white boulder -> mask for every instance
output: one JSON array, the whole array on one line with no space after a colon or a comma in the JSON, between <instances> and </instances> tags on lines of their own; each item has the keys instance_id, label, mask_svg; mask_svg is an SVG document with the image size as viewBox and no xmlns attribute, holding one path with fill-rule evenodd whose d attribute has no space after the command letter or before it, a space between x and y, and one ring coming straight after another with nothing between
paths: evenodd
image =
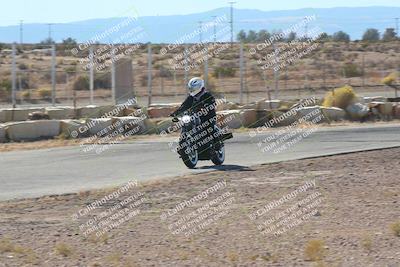
<instances>
[{"instance_id":1,"label":"white boulder","mask_svg":"<svg viewBox=\"0 0 400 267\"><path fill-rule=\"evenodd\" d=\"M60 121L56 120L40 120L36 121L14 122L6 125L6 129L7 135L10 140L14 141L35 140L43 138L50 138L60 135Z\"/></svg>"}]
</instances>

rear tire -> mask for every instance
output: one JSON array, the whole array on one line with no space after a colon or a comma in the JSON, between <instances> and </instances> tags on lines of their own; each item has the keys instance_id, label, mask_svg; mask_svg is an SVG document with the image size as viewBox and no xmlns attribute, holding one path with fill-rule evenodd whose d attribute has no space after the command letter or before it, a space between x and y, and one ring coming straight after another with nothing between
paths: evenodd
<instances>
[{"instance_id":1,"label":"rear tire","mask_svg":"<svg viewBox=\"0 0 400 267\"><path fill-rule=\"evenodd\" d=\"M190 154L186 154L183 150L182 153L182 159L184 163L188 168L193 169L197 165L198 161L198 154L197 150L193 149Z\"/></svg>"},{"instance_id":2,"label":"rear tire","mask_svg":"<svg viewBox=\"0 0 400 267\"><path fill-rule=\"evenodd\" d=\"M225 159L225 150L223 145L222 145L219 150L218 150L214 152L212 158L211 156L211 161L216 165L222 165Z\"/></svg>"}]
</instances>

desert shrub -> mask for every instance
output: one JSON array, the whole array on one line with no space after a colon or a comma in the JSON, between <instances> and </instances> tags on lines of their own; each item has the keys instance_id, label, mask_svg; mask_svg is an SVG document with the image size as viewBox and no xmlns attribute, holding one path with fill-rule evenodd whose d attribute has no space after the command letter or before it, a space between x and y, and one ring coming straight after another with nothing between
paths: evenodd
<instances>
[{"instance_id":1,"label":"desert shrub","mask_svg":"<svg viewBox=\"0 0 400 267\"><path fill-rule=\"evenodd\" d=\"M0 81L0 90L8 92L11 91L12 85L11 80L7 79L2 79L4 80Z\"/></svg>"},{"instance_id":2,"label":"desert shrub","mask_svg":"<svg viewBox=\"0 0 400 267\"><path fill-rule=\"evenodd\" d=\"M351 86L345 86L343 87L337 88L332 91L328 92L325 97L323 102L323 106L328 107L338 107L344 109L351 104L354 100L356 96L355 92Z\"/></svg>"},{"instance_id":3,"label":"desert shrub","mask_svg":"<svg viewBox=\"0 0 400 267\"><path fill-rule=\"evenodd\" d=\"M342 70L346 78L354 77L358 77L362 75L362 73L359 69L357 65L353 63L347 63L343 66Z\"/></svg>"},{"instance_id":4,"label":"desert shrub","mask_svg":"<svg viewBox=\"0 0 400 267\"><path fill-rule=\"evenodd\" d=\"M142 87L147 86L148 82L148 78L147 74L142 74L140 77L140 83Z\"/></svg>"},{"instance_id":5,"label":"desert shrub","mask_svg":"<svg viewBox=\"0 0 400 267\"><path fill-rule=\"evenodd\" d=\"M162 65L159 69L159 76L161 77L168 78L173 76L172 72L168 69L163 66Z\"/></svg>"},{"instance_id":6,"label":"desert shrub","mask_svg":"<svg viewBox=\"0 0 400 267\"><path fill-rule=\"evenodd\" d=\"M30 91L28 90L26 90L22 92L21 95L23 98L29 99L30 97Z\"/></svg>"},{"instance_id":7,"label":"desert shrub","mask_svg":"<svg viewBox=\"0 0 400 267\"><path fill-rule=\"evenodd\" d=\"M389 75L382 79L382 83L388 86L392 86L396 81L397 77L397 74L396 73L393 73L389 74Z\"/></svg>"},{"instance_id":8,"label":"desert shrub","mask_svg":"<svg viewBox=\"0 0 400 267\"><path fill-rule=\"evenodd\" d=\"M362 248L363 246L367 251L371 251L372 245L372 241L371 236L368 235L364 235L361 241Z\"/></svg>"},{"instance_id":9,"label":"desert shrub","mask_svg":"<svg viewBox=\"0 0 400 267\"><path fill-rule=\"evenodd\" d=\"M394 223L390 225L390 228L395 235L400 237L400 221L395 223Z\"/></svg>"},{"instance_id":10,"label":"desert shrub","mask_svg":"<svg viewBox=\"0 0 400 267\"><path fill-rule=\"evenodd\" d=\"M214 96L218 96L219 94L219 93L216 87L216 80L212 75L208 74L207 83L206 87L208 91L212 93ZM204 78L204 76L200 76L202 77L203 80Z\"/></svg>"},{"instance_id":11,"label":"desert shrub","mask_svg":"<svg viewBox=\"0 0 400 267\"><path fill-rule=\"evenodd\" d=\"M76 72L76 66L67 66L69 67L65 67L64 70L65 72L72 73Z\"/></svg>"},{"instance_id":12,"label":"desert shrub","mask_svg":"<svg viewBox=\"0 0 400 267\"><path fill-rule=\"evenodd\" d=\"M234 77L236 72L236 70L234 68L230 67L216 67L214 70L214 75L215 77L219 77L220 75L224 77Z\"/></svg>"},{"instance_id":13,"label":"desert shrub","mask_svg":"<svg viewBox=\"0 0 400 267\"><path fill-rule=\"evenodd\" d=\"M100 74L96 74L94 80L94 89L105 88L111 88L111 74L109 73L104 73Z\"/></svg>"},{"instance_id":14,"label":"desert shrub","mask_svg":"<svg viewBox=\"0 0 400 267\"><path fill-rule=\"evenodd\" d=\"M52 94L52 90L48 88L41 88L37 90L37 94L38 93L40 97L45 98L49 98Z\"/></svg>"},{"instance_id":15,"label":"desert shrub","mask_svg":"<svg viewBox=\"0 0 400 267\"><path fill-rule=\"evenodd\" d=\"M59 254L65 257L70 256L72 253L72 251L70 247L63 243L57 243L55 247L55 251Z\"/></svg>"},{"instance_id":16,"label":"desert shrub","mask_svg":"<svg viewBox=\"0 0 400 267\"><path fill-rule=\"evenodd\" d=\"M305 251L306 260L317 261L321 260L324 256L324 241L320 240L311 240L306 244Z\"/></svg>"},{"instance_id":17,"label":"desert shrub","mask_svg":"<svg viewBox=\"0 0 400 267\"><path fill-rule=\"evenodd\" d=\"M73 85L73 90L78 90L76 91L85 90L89 90L89 80L88 76L78 76L74 82Z\"/></svg>"},{"instance_id":18,"label":"desert shrub","mask_svg":"<svg viewBox=\"0 0 400 267\"><path fill-rule=\"evenodd\" d=\"M27 70L28 68L28 66L26 64L22 63L21 62L18 66L19 69L22 70Z\"/></svg>"}]
</instances>

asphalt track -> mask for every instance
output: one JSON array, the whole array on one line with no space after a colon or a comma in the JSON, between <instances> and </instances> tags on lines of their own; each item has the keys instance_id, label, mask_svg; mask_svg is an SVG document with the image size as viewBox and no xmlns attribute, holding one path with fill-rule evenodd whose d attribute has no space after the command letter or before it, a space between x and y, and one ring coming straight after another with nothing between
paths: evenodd
<instances>
[{"instance_id":1,"label":"asphalt track","mask_svg":"<svg viewBox=\"0 0 400 267\"><path fill-rule=\"evenodd\" d=\"M191 170L187 169L176 154L172 152L168 144L175 138L167 137L143 141L132 141L116 144L98 155L95 150L101 147L96 147L90 152L83 152L84 147L76 146L25 151L15 151L0 153L0 200L35 197L44 195L77 192L83 190L119 185L134 179L141 181L209 171L217 169L227 171L239 171L253 165L351 152L400 146L400 124L390 124L386 125L371 125L352 127L331 127L321 128L281 151L275 151L262 152L257 143L261 140L276 133L279 129L258 134L253 138L247 133L234 133L234 138L226 143L226 156L225 165L216 168L209 160L200 162L197 169Z\"/></svg>"}]
</instances>

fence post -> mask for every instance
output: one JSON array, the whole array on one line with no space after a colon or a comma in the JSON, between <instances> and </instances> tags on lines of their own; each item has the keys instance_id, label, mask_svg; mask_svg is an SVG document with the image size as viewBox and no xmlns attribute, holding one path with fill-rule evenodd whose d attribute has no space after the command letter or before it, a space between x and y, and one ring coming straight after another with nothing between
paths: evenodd
<instances>
[{"instance_id":1,"label":"fence post","mask_svg":"<svg viewBox=\"0 0 400 267\"><path fill-rule=\"evenodd\" d=\"M208 88L208 48L206 43L205 51L206 51L205 55L204 68L204 79L206 88Z\"/></svg>"},{"instance_id":2,"label":"fence post","mask_svg":"<svg viewBox=\"0 0 400 267\"><path fill-rule=\"evenodd\" d=\"M325 91L326 87L326 62L324 57L322 66L323 68L323 88Z\"/></svg>"},{"instance_id":3,"label":"fence post","mask_svg":"<svg viewBox=\"0 0 400 267\"><path fill-rule=\"evenodd\" d=\"M52 90L52 105L55 106L56 100L56 48L55 44L53 44L51 50L52 48L52 59L51 72Z\"/></svg>"},{"instance_id":4,"label":"fence post","mask_svg":"<svg viewBox=\"0 0 400 267\"><path fill-rule=\"evenodd\" d=\"M276 64L274 69L274 73L275 91L274 95L275 94L274 98L277 99L278 99L278 95L279 79L279 71L278 67L279 67L277 59L277 51L275 45L275 43L272 43L274 52L274 57Z\"/></svg>"},{"instance_id":5,"label":"fence post","mask_svg":"<svg viewBox=\"0 0 400 267\"><path fill-rule=\"evenodd\" d=\"M111 51L111 84L112 98L112 102L114 105L117 104L116 95L116 87L115 70L115 59L114 61L115 54L114 47L112 44Z\"/></svg>"},{"instance_id":6,"label":"fence post","mask_svg":"<svg viewBox=\"0 0 400 267\"><path fill-rule=\"evenodd\" d=\"M362 85L364 89L365 86L365 56L363 53L362 58Z\"/></svg>"},{"instance_id":7,"label":"fence post","mask_svg":"<svg viewBox=\"0 0 400 267\"><path fill-rule=\"evenodd\" d=\"M239 62L240 68L240 88L239 103L243 103L243 99L244 83L244 55L243 46L243 42L241 42L240 47L240 58Z\"/></svg>"},{"instance_id":8,"label":"fence post","mask_svg":"<svg viewBox=\"0 0 400 267\"><path fill-rule=\"evenodd\" d=\"M185 45L185 49L184 51L185 57L184 62L185 60L184 65L184 75L185 87L188 83L188 52L187 45Z\"/></svg>"},{"instance_id":9,"label":"fence post","mask_svg":"<svg viewBox=\"0 0 400 267\"><path fill-rule=\"evenodd\" d=\"M150 106L152 101L152 72L151 74L152 68L152 54L151 43L149 43L148 46L148 106Z\"/></svg>"},{"instance_id":10,"label":"fence post","mask_svg":"<svg viewBox=\"0 0 400 267\"><path fill-rule=\"evenodd\" d=\"M94 81L94 68L93 63L94 65L94 61L93 56L94 58L93 46L90 46L89 52L90 66L89 70L90 80L90 104L93 105L94 99L93 99Z\"/></svg>"},{"instance_id":11,"label":"fence post","mask_svg":"<svg viewBox=\"0 0 400 267\"><path fill-rule=\"evenodd\" d=\"M12 48L12 94L11 92L12 104L13 108L17 107L16 106L16 45L17 44L13 43Z\"/></svg>"},{"instance_id":12,"label":"fence post","mask_svg":"<svg viewBox=\"0 0 400 267\"><path fill-rule=\"evenodd\" d=\"M177 95L177 91L176 76L176 70L174 67L173 74L173 86L175 93L175 98Z\"/></svg>"}]
</instances>

